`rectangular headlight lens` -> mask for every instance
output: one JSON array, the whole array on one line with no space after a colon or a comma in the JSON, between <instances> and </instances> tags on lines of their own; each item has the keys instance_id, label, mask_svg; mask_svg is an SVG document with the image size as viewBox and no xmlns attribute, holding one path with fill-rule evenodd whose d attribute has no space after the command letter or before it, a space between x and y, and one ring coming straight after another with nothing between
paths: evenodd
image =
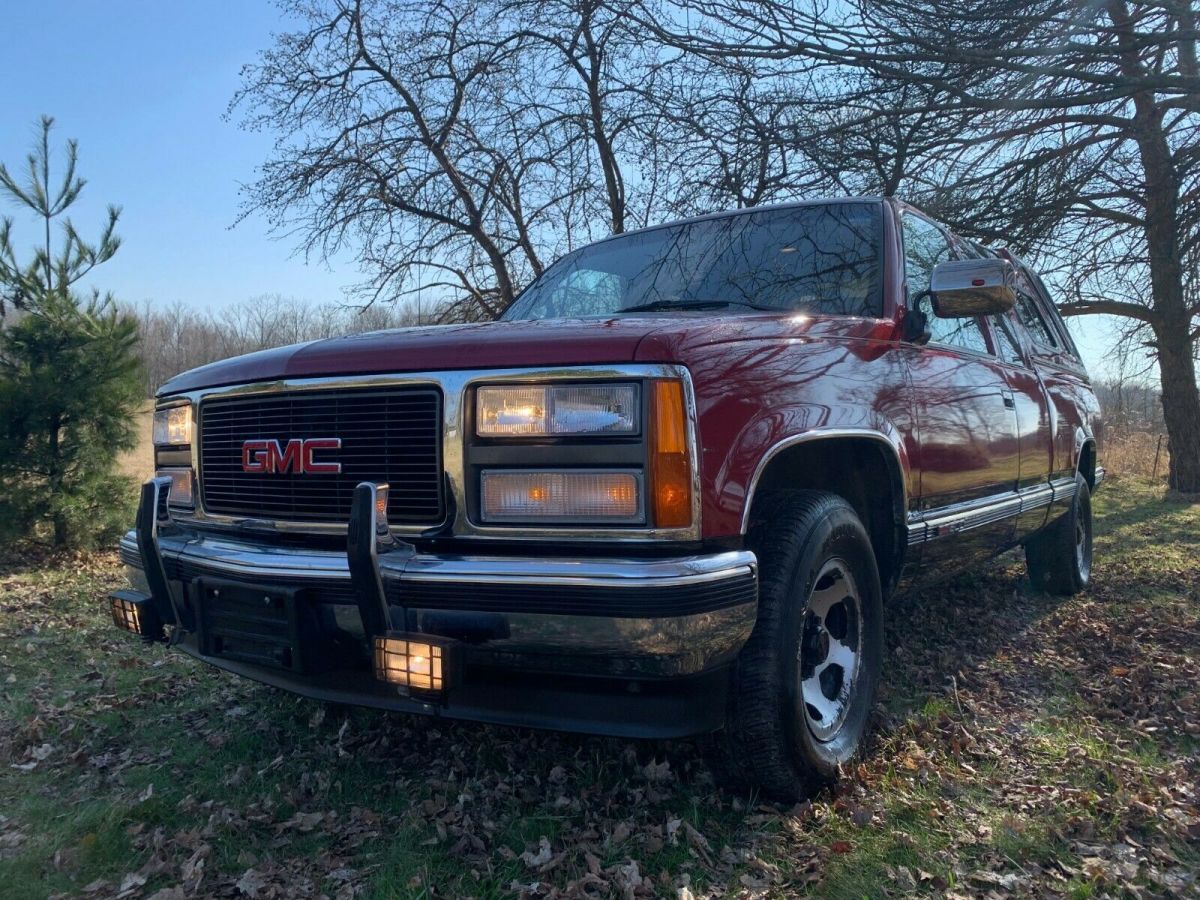
<instances>
[{"instance_id":1,"label":"rectangular headlight lens","mask_svg":"<svg viewBox=\"0 0 1200 900\"><path fill-rule=\"evenodd\" d=\"M162 468L157 470L156 475L170 477L172 481L171 488L168 497L168 504L173 507L183 507L190 508L194 507L192 468Z\"/></svg>"},{"instance_id":2,"label":"rectangular headlight lens","mask_svg":"<svg viewBox=\"0 0 1200 900\"><path fill-rule=\"evenodd\" d=\"M641 478L639 473L583 470L533 471L485 470L482 474L482 517L485 522L515 523L546 522L585 522L627 524L639 524L644 521Z\"/></svg>"},{"instance_id":3,"label":"rectangular headlight lens","mask_svg":"<svg viewBox=\"0 0 1200 900\"><path fill-rule=\"evenodd\" d=\"M157 446L183 446L190 445L192 438L192 409L190 404L155 410L153 418L153 443Z\"/></svg>"},{"instance_id":4,"label":"rectangular headlight lens","mask_svg":"<svg viewBox=\"0 0 1200 900\"><path fill-rule=\"evenodd\" d=\"M636 434L639 426L639 391L637 384L565 384L540 386L517 385L480 387L476 393L476 433L482 437L572 435Z\"/></svg>"}]
</instances>

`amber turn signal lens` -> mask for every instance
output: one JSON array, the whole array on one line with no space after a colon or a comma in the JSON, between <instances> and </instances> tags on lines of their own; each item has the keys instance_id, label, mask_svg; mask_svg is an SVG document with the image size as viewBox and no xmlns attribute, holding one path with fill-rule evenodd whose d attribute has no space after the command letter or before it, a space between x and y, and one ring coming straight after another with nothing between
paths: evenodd
<instances>
[{"instance_id":1,"label":"amber turn signal lens","mask_svg":"<svg viewBox=\"0 0 1200 900\"><path fill-rule=\"evenodd\" d=\"M652 383L651 451L650 470L654 524L661 528L687 527L693 525L691 464L688 448L686 411L682 382L677 380L658 380Z\"/></svg>"}]
</instances>

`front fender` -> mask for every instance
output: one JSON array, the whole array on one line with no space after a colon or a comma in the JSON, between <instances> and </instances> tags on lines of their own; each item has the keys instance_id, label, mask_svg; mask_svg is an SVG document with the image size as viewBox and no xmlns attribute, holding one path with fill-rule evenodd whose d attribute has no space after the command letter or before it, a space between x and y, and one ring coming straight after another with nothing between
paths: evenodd
<instances>
[{"instance_id":1,"label":"front fender","mask_svg":"<svg viewBox=\"0 0 1200 900\"><path fill-rule=\"evenodd\" d=\"M814 410L798 408L777 416L765 416L750 423L741 435L730 457L730 462L716 486L718 498L738 513L740 533L745 534L759 481L769 465L780 453L794 446L820 441L855 439L875 442L885 449L891 463L893 480L898 482L903 495L901 509L907 509L909 488L906 475L910 470L907 449L901 431L894 423L876 416L861 424L806 424Z\"/></svg>"}]
</instances>

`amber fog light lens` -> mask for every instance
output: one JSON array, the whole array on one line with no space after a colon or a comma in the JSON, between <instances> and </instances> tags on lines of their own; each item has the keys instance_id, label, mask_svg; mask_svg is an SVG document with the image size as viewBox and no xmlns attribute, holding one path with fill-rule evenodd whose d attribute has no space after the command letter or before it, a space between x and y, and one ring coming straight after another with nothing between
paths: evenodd
<instances>
[{"instance_id":1,"label":"amber fog light lens","mask_svg":"<svg viewBox=\"0 0 1200 900\"><path fill-rule=\"evenodd\" d=\"M377 679L417 694L442 694L457 681L456 657L452 640L424 634L390 633L374 639L374 672Z\"/></svg>"},{"instance_id":2,"label":"amber fog light lens","mask_svg":"<svg viewBox=\"0 0 1200 900\"><path fill-rule=\"evenodd\" d=\"M482 474L482 513L485 522L578 522L640 524L644 518L639 475L631 472L611 472L582 470L528 471L485 470Z\"/></svg>"},{"instance_id":3,"label":"amber fog light lens","mask_svg":"<svg viewBox=\"0 0 1200 900\"><path fill-rule=\"evenodd\" d=\"M128 592L122 591L110 596L110 604L112 619L116 627L148 639L156 639L162 636L162 624L149 597L136 597Z\"/></svg>"},{"instance_id":4,"label":"amber fog light lens","mask_svg":"<svg viewBox=\"0 0 1200 900\"><path fill-rule=\"evenodd\" d=\"M675 528L688 527L693 524L692 499L692 476L687 434L686 410L682 382L677 380L659 380L652 383L651 404L652 408L650 473L654 524L661 528Z\"/></svg>"}]
</instances>

